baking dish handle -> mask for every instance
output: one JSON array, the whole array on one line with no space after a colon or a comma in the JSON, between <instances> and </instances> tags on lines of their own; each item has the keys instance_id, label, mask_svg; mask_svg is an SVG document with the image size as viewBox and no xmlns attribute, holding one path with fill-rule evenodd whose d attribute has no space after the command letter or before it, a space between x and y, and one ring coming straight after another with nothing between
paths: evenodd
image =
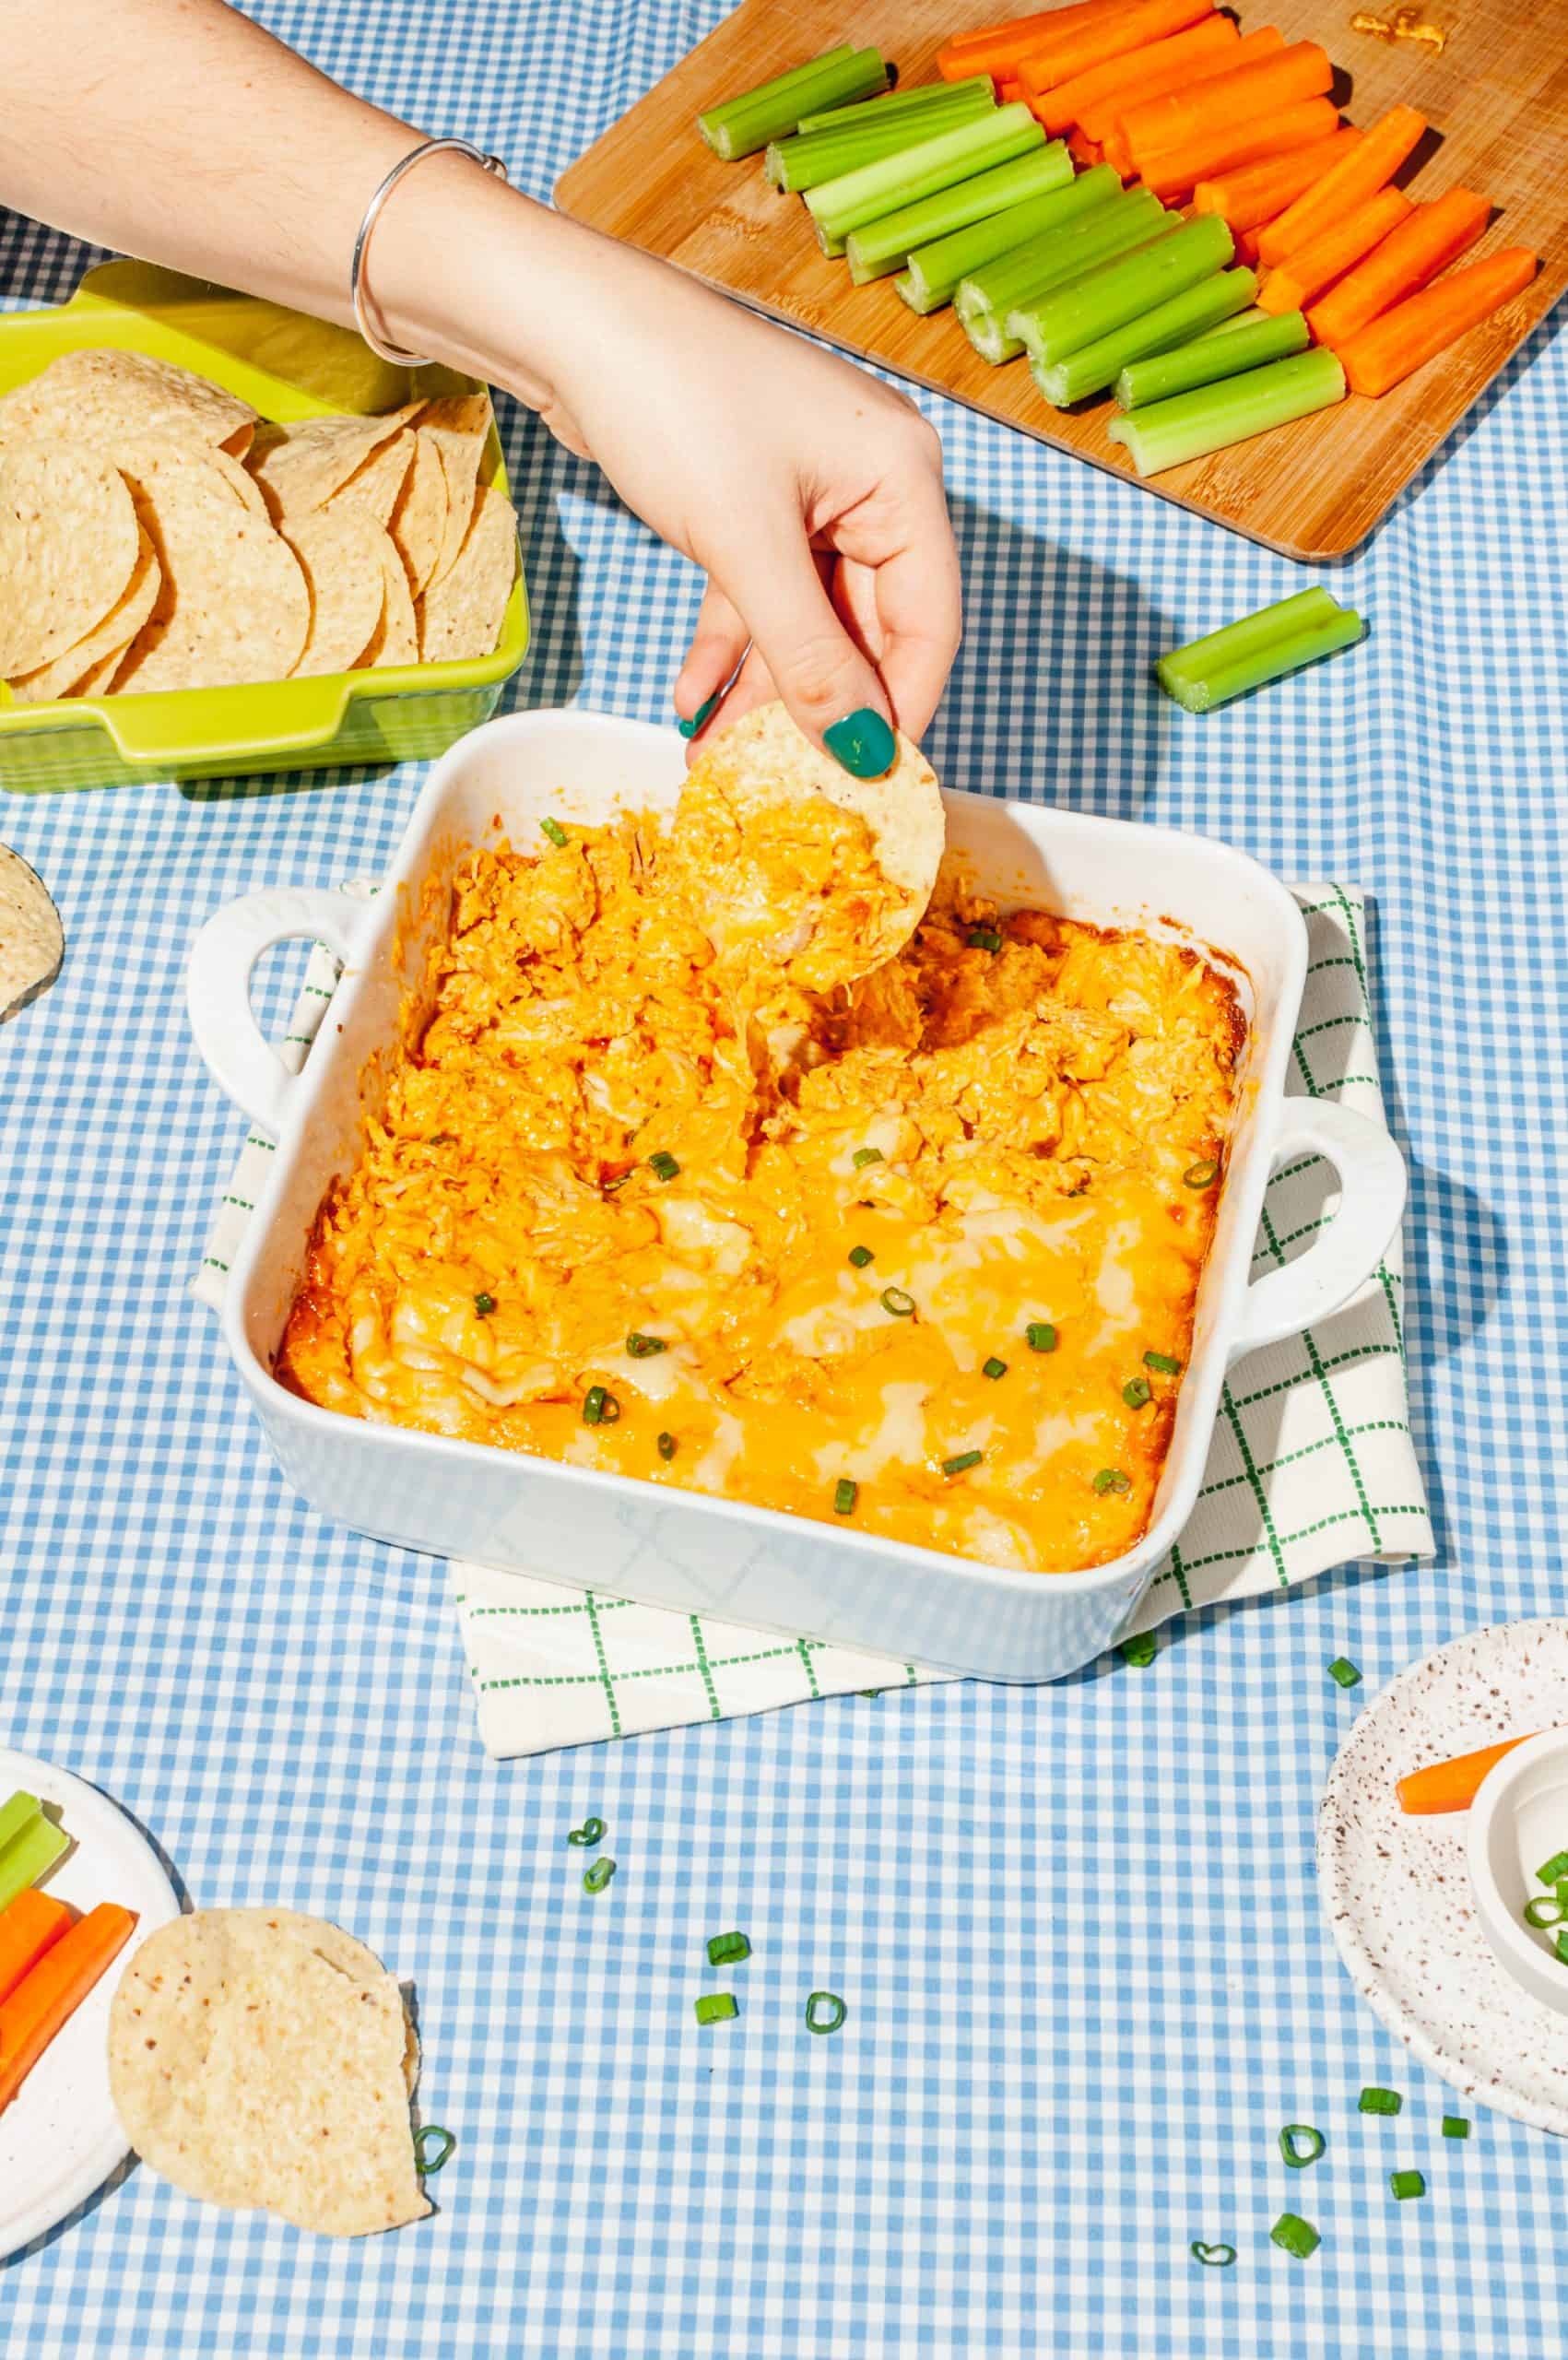
<instances>
[{"instance_id":1,"label":"baking dish handle","mask_svg":"<svg viewBox=\"0 0 1568 2360\"><path fill-rule=\"evenodd\" d=\"M1399 1226L1408 1179L1402 1155L1385 1128L1332 1100L1286 1099L1271 1160L1276 1164L1293 1155L1316 1152L1335 1169L1340 1181L1340 1205L1305 1253L1251 1285L1230 1353L1232 1361L1259 1347L1298 1333L1343 1306L1371 1275Z\"/></svg>"},{"instance_id":2,"label":"baking dish handle","mask_svg":"<svg viewBox=\"0 0 1568 2360\"><path fill-rule=\"evenodd\" d=\"M277 888L252 893L222 907L202 927L191 950L187 979L187 1009L198 1049L215 1081L262 1129L276 1138L284 1130L289 1096L298 1079L282 1062L259 1030L250 1003L251 978L260 955L277 942L301 938L324 943L347 966L352 962L371 908L330 889Z\"/></svg>"}]
</instances>

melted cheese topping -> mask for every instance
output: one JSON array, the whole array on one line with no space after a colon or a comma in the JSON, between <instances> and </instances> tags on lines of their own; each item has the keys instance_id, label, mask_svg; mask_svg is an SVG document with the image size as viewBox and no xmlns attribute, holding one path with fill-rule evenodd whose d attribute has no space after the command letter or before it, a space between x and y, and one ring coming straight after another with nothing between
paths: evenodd
<instances>
[{"instance_id":1,"label":"melted cheese topping","mask_svg":"<svg viewBox=\"0 0 1568 2360\"><path fill-rule=\"evenodd\" d=\"M839 1479L856 1482L855 1527L991 1563L1050 1572L1095 1565L1131 1547L1148 1524L1180 1381L1145 1366L1148 1351L1184 1362L1219 1188L1185 1186L1184 1172L1223 1154L1243 1031L1233 988L1189 950L1023 911L1005 918L949 878L906 950L860 982L819 997L746 944L717 955L695 914L693 852L646 820L573 834L563 848L477 850L458 874L449 935L415 1008L358 1166L328 1192L277 1363L282 1382L336 1410L831 1520ZM1055 1350L1030 1350L1030 1322L1055 1328ZM611 1397L603 1422L584 1422L593 1387ZM943 1462L977 1449L980 1464L949 1477ZM1125 1489L1094 1489L1102 1469L1128 1479Z\"/></svg>"}]
</instances>

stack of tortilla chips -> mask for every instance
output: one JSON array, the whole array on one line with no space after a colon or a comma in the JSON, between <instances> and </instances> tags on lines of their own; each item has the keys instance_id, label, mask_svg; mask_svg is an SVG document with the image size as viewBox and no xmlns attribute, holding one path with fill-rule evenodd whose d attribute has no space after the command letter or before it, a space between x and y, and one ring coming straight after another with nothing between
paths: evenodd
<instances>
[{"instance_id":1,"label":"stack of tortilla chips","mask_svg":"<svg viewBox=\"0 0 1568 2360\"><path fill-rule=\"evenodd\" d=\"M515 575L516 518L505 498L478 480L491 414L485 393L417 401L383 417L327 415L274 427L219 385L140 352L110 348L73 351L0 400L0 672L19 702L242 684L383 666L471 659L494 651Z\"/></svg>"}]
</instances>

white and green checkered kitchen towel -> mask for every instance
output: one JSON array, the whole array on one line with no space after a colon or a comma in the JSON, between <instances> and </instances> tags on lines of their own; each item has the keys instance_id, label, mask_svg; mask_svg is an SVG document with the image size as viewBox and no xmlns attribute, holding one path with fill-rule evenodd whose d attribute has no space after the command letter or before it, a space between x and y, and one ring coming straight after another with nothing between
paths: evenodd
<instances>
[{"instance_id":1,"label":"white and green checkered kitchen towel","mask_svg":"<svg viewBox=\"0 0 1568 2360\"><path fill-rule=\"evenodd\" d=\"M1344 1562L1387 1564L1432 1553L1432 1528L1409 1431L1400 1308L1401 1263L1398 1241L1350 1305L1310 1331L1262 1350L1236 1365L1225 1388L1197 1504L1180 1541L1155 1576L1136 1622L1144 1630L1186 1610L1290 1587ZM450 1575L485 1746L496 1757L517 1756L680 1724L751 1713L819 1696L951 1678L916 1665L567 1587L552 1580L454 1561ZM1368 999L1363 897L1353 886L1296 886L1309 928L1309 969L1289 1084L1296 1094L1340 1098L1379 1121L1384 1115ZM1336 1203L1331 1172L1318 1158L1280 1167L1269 1183L1254 1264L1259 1274L1303 1251ZM227 1270L266 1173L271 1148L253 1133L221 1203L194 1292L215 1308L221 1301ZM316 945L279 1055L296 1070L302 1065L337 980L332 954Z\"/></svg>"}]
</instances>

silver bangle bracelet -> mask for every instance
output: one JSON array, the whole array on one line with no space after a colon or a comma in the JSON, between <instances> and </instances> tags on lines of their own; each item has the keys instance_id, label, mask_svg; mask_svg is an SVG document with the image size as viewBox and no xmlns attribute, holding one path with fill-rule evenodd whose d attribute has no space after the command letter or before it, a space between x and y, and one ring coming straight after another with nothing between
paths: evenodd
<instances>
[{"instance_id":1,"label":"silver bangle bracelet","mask_svg":"<svg viewBox=\"0 0 1568 2360\"><path fill-rule=\"evenodd\" d=\"M388 197L402 177L425 158L438 151L451 151L462 154L504 182L508 176L503 161L460 137L440 137L425 140L404 156L383 177L366 207L355 241L350 266L349 290L354 322L364 343L381 359L394 365L413 368L428 365L428 359L387 344L372 330L368 318L364 292L364 268L371 235Z\"/></svg>"}]
</instances>

